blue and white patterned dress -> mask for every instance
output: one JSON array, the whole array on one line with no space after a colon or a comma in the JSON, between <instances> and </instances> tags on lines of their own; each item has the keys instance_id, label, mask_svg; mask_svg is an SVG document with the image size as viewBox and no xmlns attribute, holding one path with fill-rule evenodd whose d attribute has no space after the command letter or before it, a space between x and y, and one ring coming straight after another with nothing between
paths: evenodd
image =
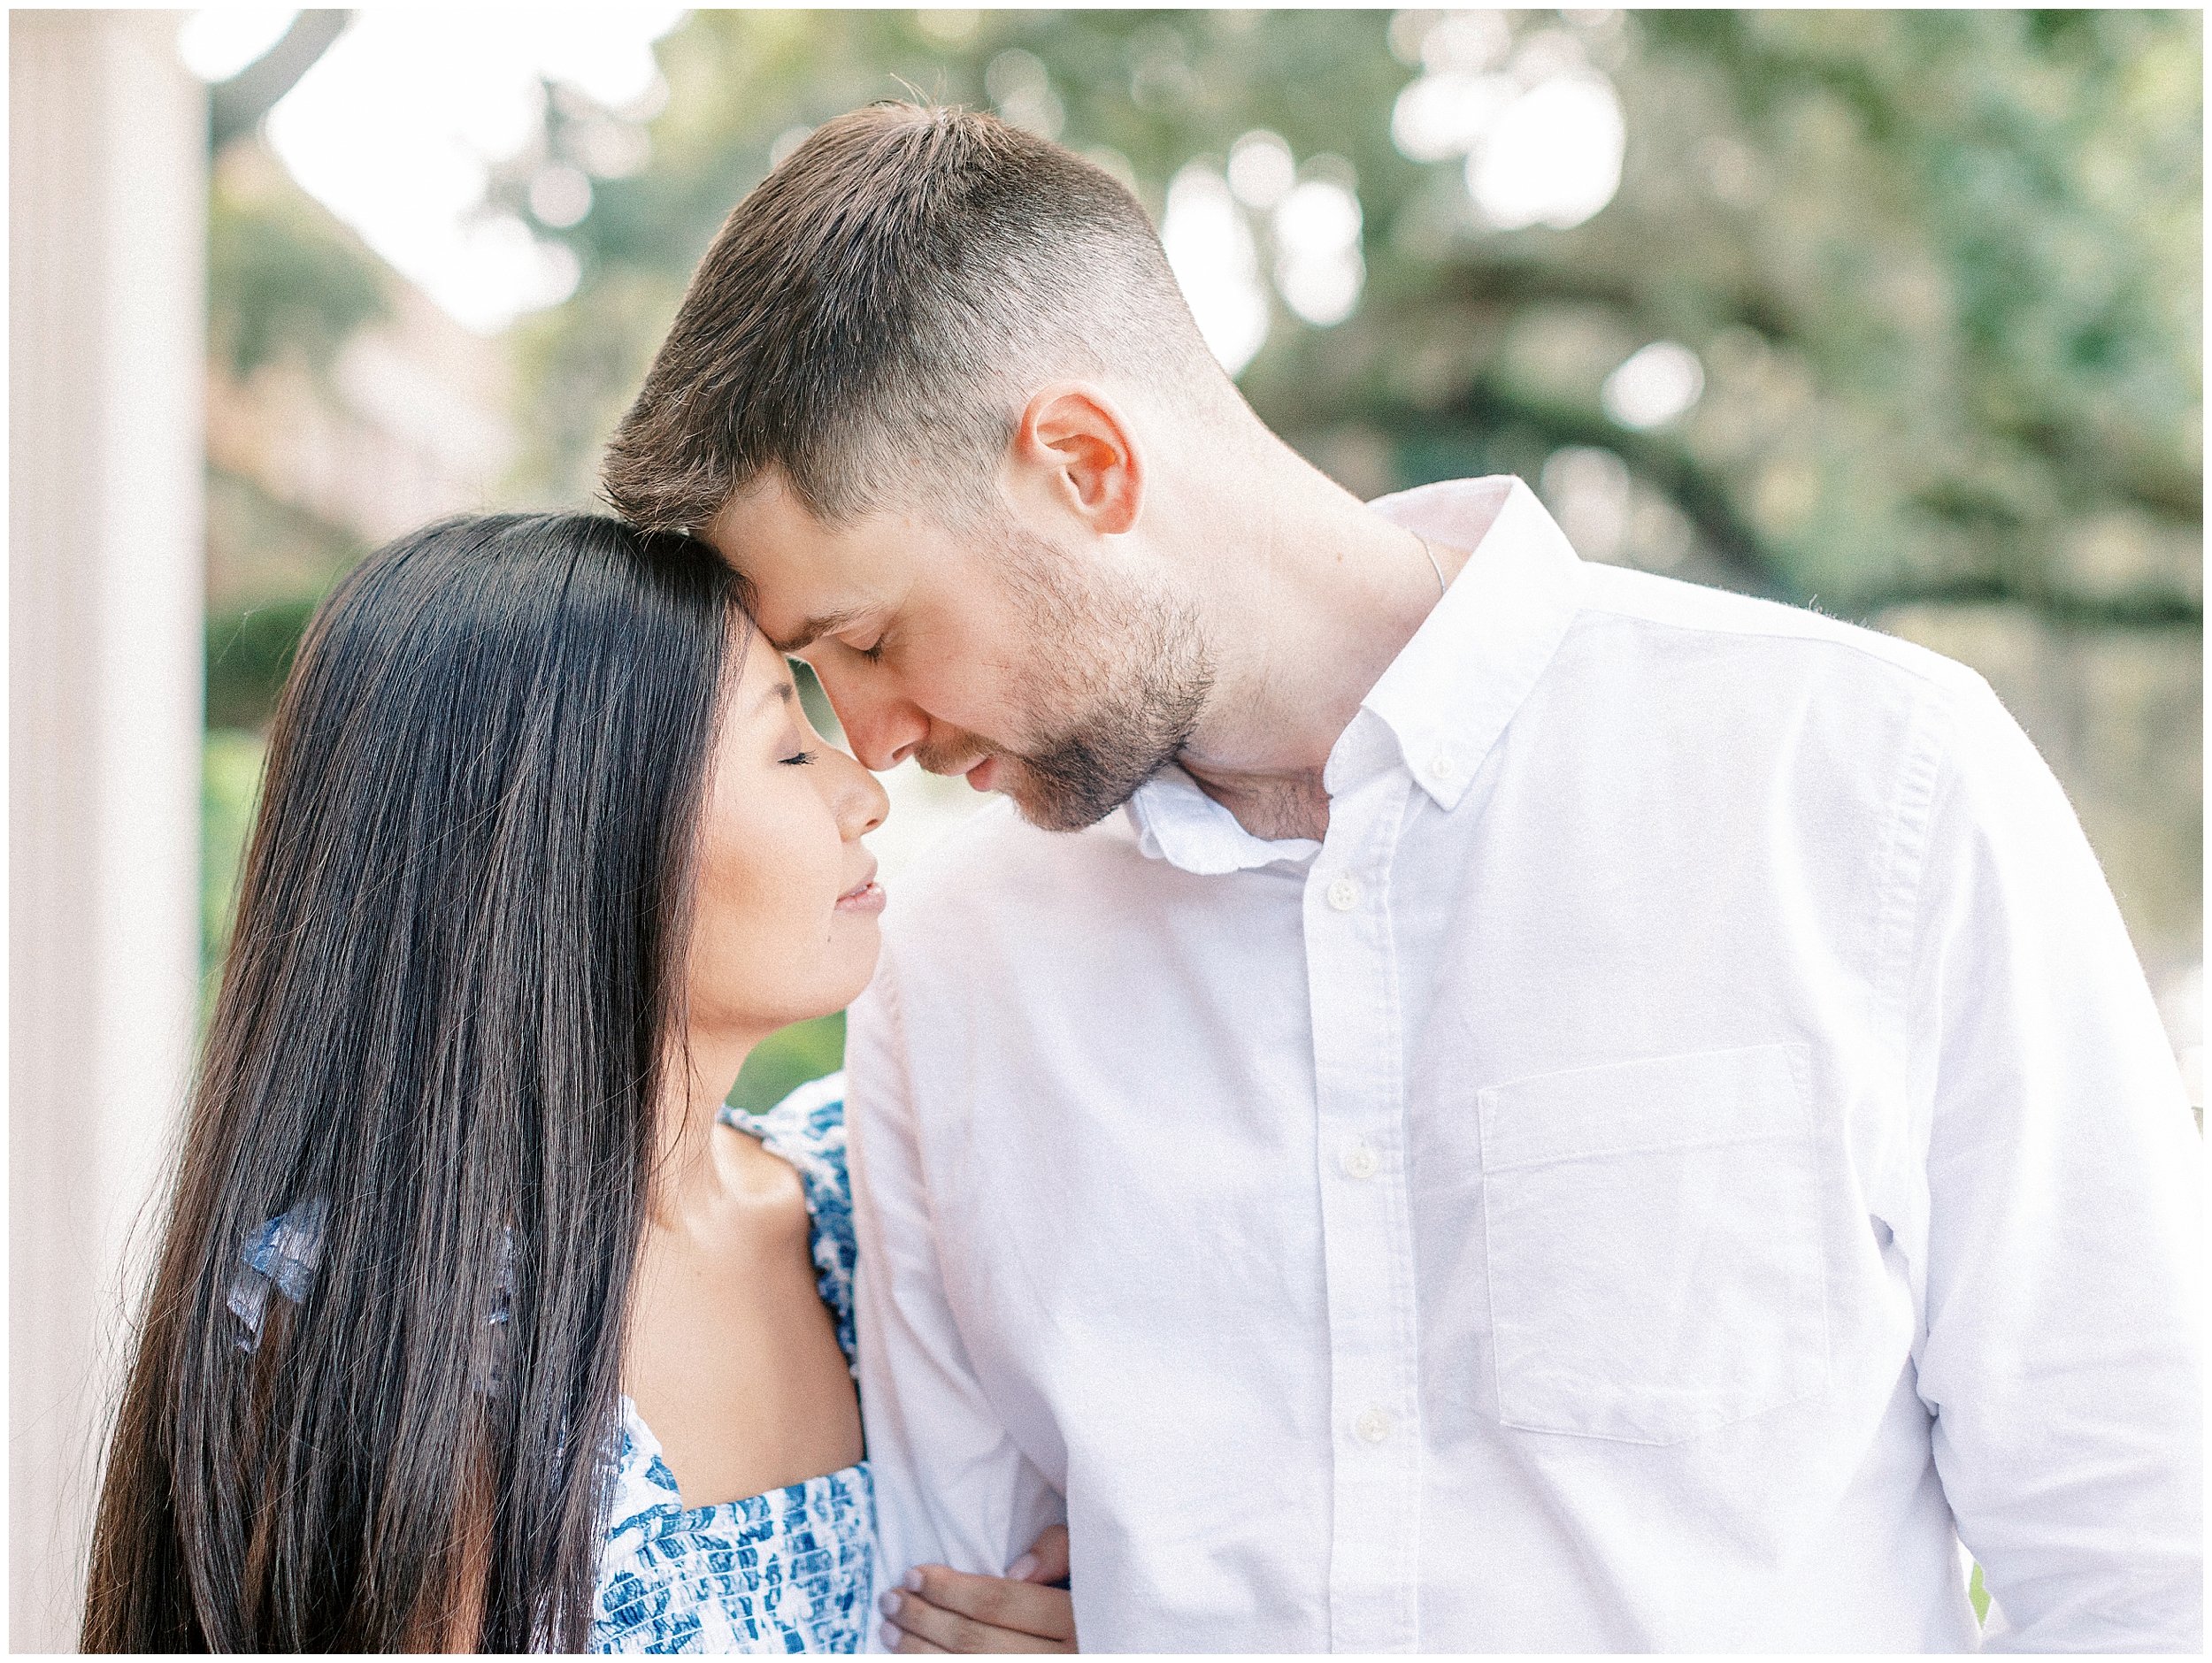
<instances>
[{"instance_id":1,"label":"blue and white patterned dress","mask_svg":"<svg viewBox=\"0 0 2212 1663\"><path fill-rule=\"evenodd\" d=\"M768 1494L687 1509L656 1440L626 1397L591 1642L594 1652L863 1652L872 1615L874 1540L873 1496L866 1461ZM813 1253L821 1298L835 1316L838 1338L850 1365L855 1353L852 1285L855 1255L840 1073L801 1088L764 1115L724 1111L726 1122L750 1133L799 1171L813 1223Z\"/></svg>"}]
</instances>

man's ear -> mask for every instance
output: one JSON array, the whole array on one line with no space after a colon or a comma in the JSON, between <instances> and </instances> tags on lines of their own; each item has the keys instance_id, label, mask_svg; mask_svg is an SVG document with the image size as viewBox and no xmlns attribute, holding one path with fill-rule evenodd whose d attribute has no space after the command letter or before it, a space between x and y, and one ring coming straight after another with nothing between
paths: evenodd
<instances>
[{"instance_id":1,"label":"man's ear","mask_svg":"<svg viewBox=\"0 0 2212 1663\"><path fill-rule=\"evenodd\" d=\"M1015 469L1045 489L1064 510L1073 512L1101 534L1118 534L1133 527L1141 506L1145 481L1143 464L1131 424L1111 400L1096 387L1079 383L1061 383L1041 389L1024 408L1010 449Z\"/></svg>"}]
</instances>

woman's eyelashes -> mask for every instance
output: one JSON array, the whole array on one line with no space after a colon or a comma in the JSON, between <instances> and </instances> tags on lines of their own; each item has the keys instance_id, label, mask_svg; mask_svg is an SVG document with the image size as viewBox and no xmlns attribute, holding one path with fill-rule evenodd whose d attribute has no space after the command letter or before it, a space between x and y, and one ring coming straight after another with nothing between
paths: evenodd
<instances>
[{"instance_id":1,"label":"woman's eyelashes","mask_svg":"<svg viewBox=\"0 0 2212 1663\"><path fill-rule=\"evenodd\" d=\"M788 766L803 766L816 762L818 753L806 745L806 739L802 737L801 724L792 723L787 726L783 736L778 746L778 761L780 764Z\"/></svg>"}]
</instances>

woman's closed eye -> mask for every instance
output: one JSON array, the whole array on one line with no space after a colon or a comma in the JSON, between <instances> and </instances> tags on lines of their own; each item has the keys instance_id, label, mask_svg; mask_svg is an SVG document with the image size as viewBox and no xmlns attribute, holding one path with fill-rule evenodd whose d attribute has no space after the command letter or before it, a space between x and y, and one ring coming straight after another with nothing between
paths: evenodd
<instances>
[{"instance_id":1,"label":"woman's closed eye","mask_svg":"<svg viewBox=\"0 0 2212 1663\"><path fill-rule=\"evenodd\" d=\"M802 733L802 724L794 721L787 724L778 747L778 760L780 764L788 766L804 766L816 762L819 753L807 744L807 740L815 737L810 733Z\"/></svg>"}]
</instances>

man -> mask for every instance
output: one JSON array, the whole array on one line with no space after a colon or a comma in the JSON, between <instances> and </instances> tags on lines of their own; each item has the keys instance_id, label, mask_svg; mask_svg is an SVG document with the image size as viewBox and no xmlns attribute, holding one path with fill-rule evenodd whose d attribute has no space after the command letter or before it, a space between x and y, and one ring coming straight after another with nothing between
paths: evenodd
<instances>
[{"instance_id":1,"label":"man","mask_svg":"<svg viewBox=\"0 0 2212 1663\"><path fill-rule=\"evenodd\" d=\"M1071 154L981 116L890 105L830 122L738 206L707 256L605 468L616 506L644 524L696 527L749 579L764 635L812 663L869 767L908 758L1013 799L964 827L892 900L882 970L851 1016L848 1065L861 1235L863 1391L887 1562L995 1573L1064 1515L1083 1644L1109 1650L1954 1650L1978 1644L1960 1543L1985 1567L1993 1636L2016 1648L2196 1650L2200 1637L2193 1131L2149 995L2093 856L2051 775L1977 677L1921 650L1810 614L1580 561L1518 481L1448 482L1363 506L1267 432L1208 355L1135 203ZM910 1598L899 1620L924 1642L945 1613Z\"/></svg>"}]
</instances>

